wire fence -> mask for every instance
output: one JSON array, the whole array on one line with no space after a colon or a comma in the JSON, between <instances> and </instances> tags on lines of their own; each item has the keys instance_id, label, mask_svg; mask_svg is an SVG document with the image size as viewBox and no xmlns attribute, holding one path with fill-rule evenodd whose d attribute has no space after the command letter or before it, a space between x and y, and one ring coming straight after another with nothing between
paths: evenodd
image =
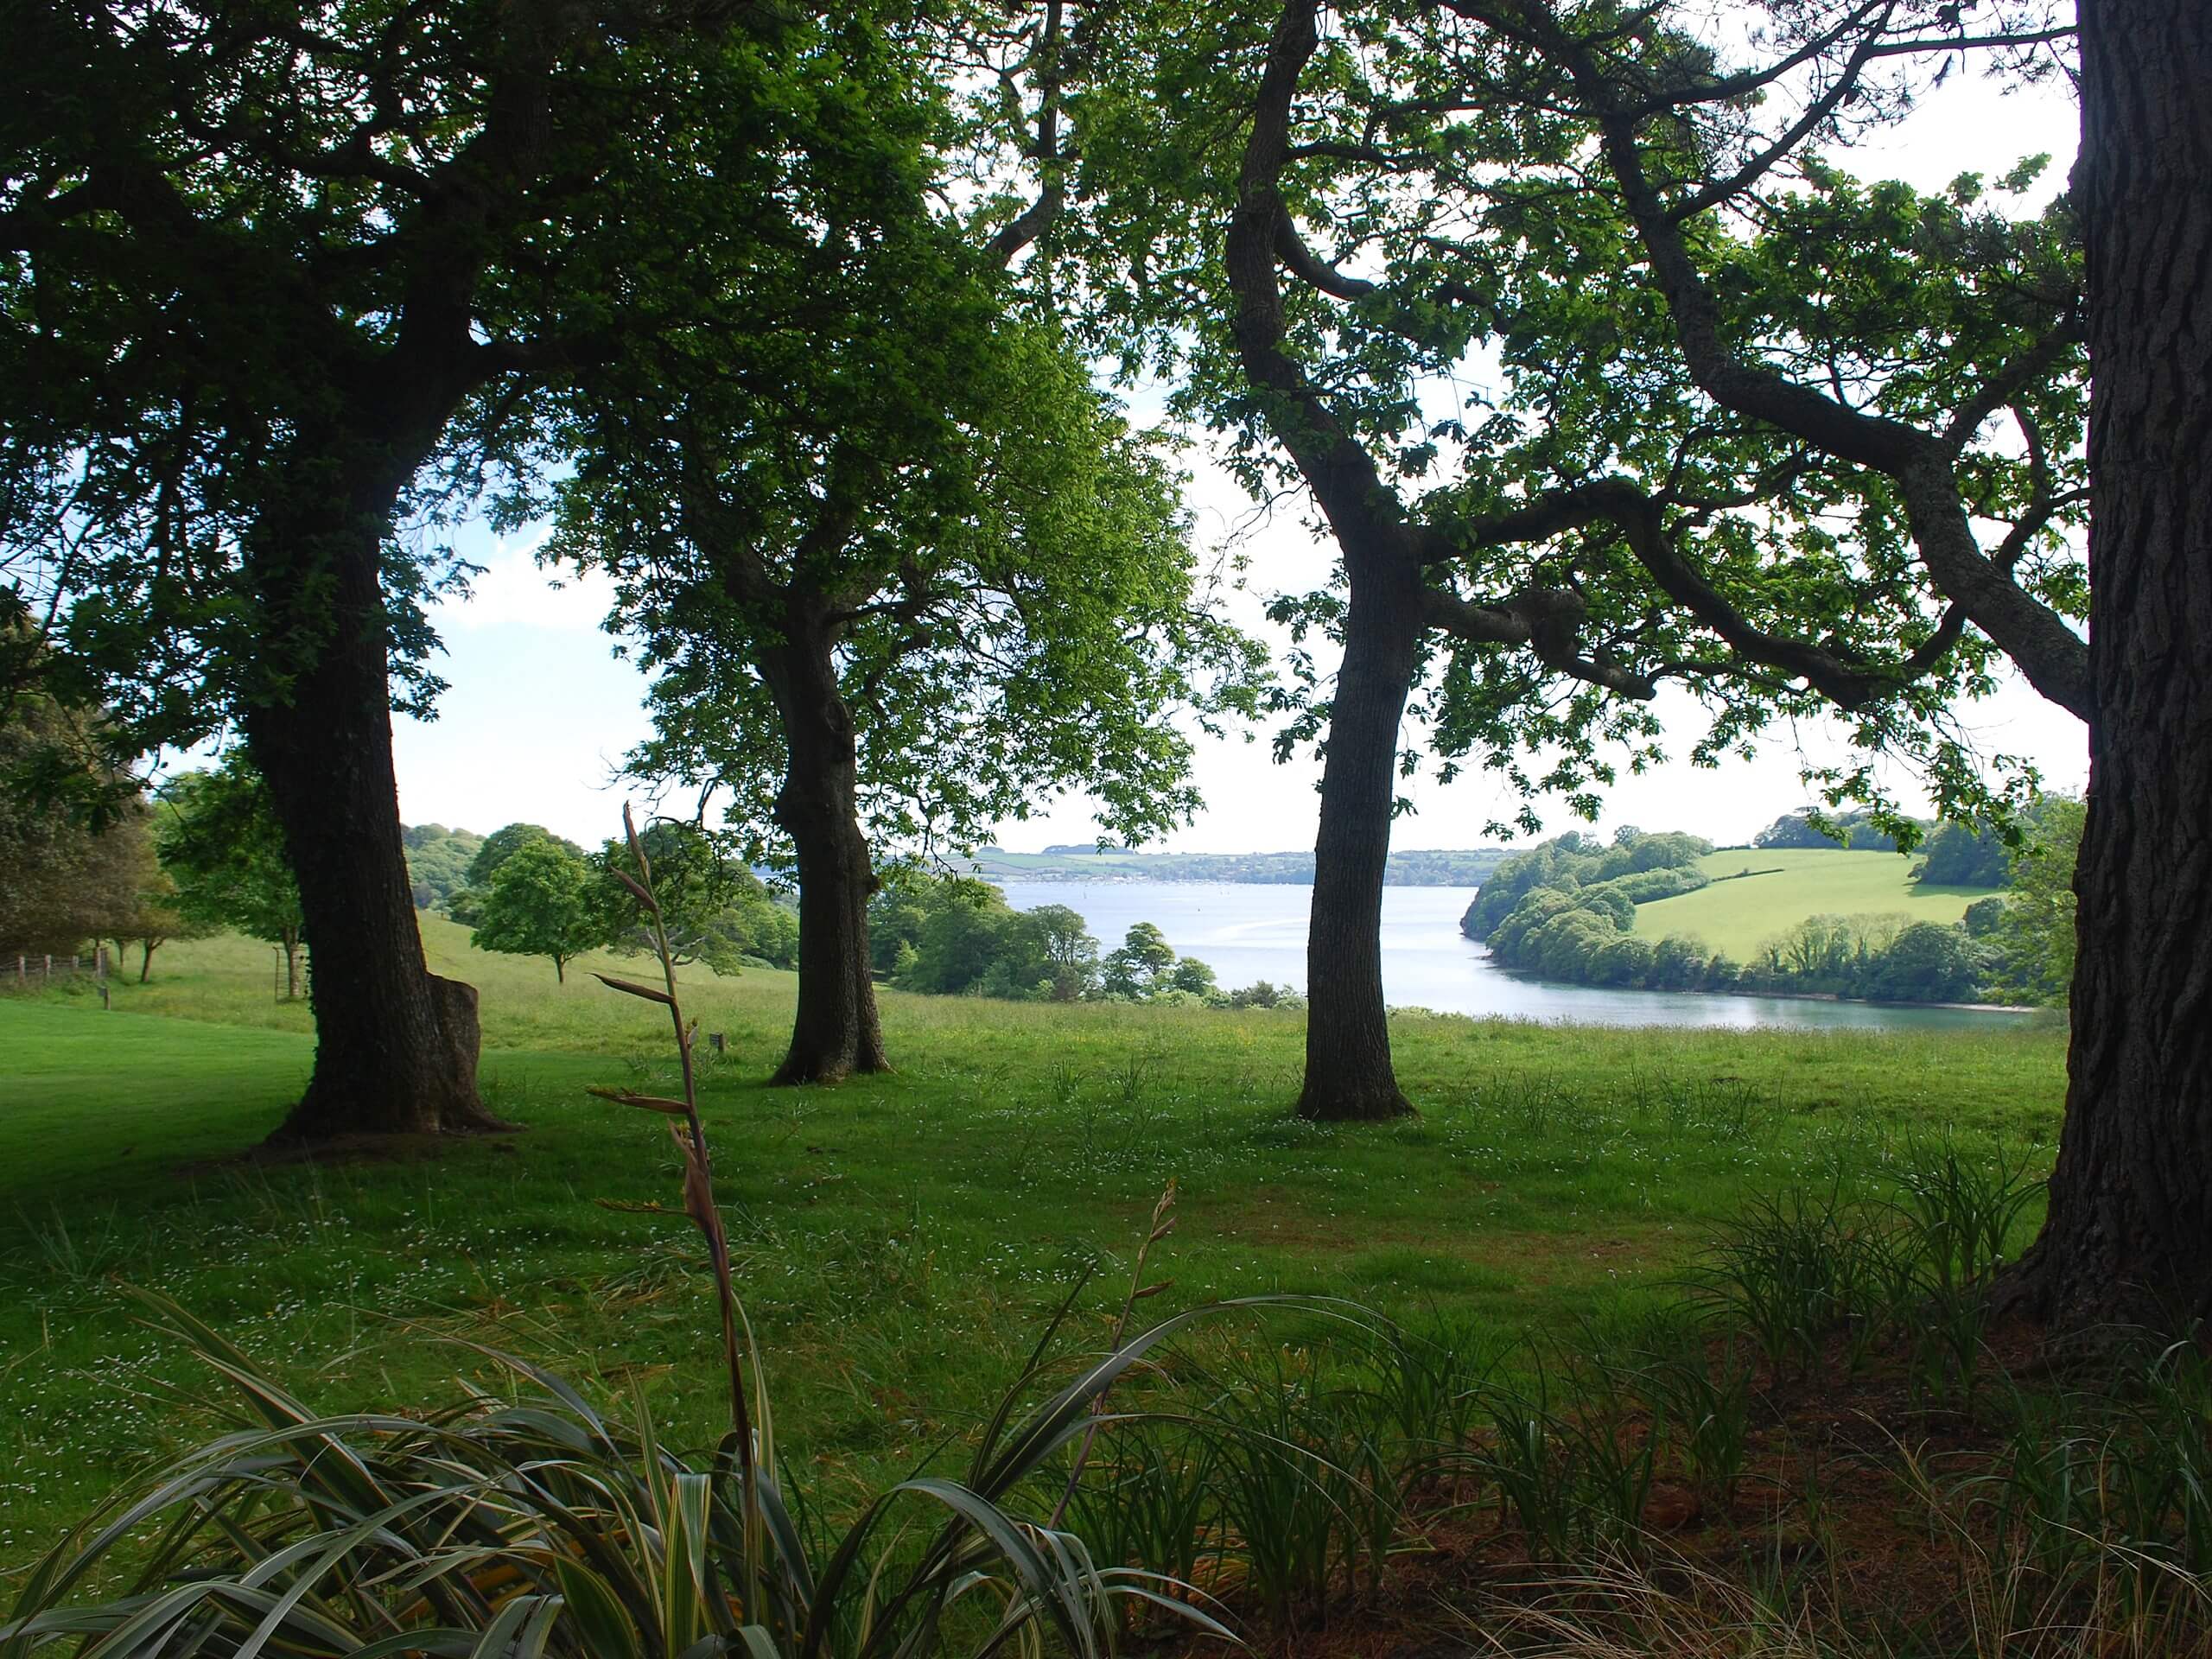
<instances>
[{"instance_id":1,"label":"wire fence","mask_svg":"<svg viewBox=\"0 0 2212 1659\"><path fill-rule=\"evenodd\" d=\"M51 988L58 982L65 984L89 977L95 982L104 1006L108 1004L111 963L110 949L103 944L89 955L67 955L15 953L11 983L18 991Z\"/></svg>"},{"instance_id":2,"label":"wire fence","mask_svg":"<svg viewBox=\"0 0 2212 1659\"><path fill-rule=\"evenodd\" d=\"M88 980L97 990L104 1007L111 1005L111 976L122 971L121 957L102 944L89 954L0 953L0 989L26 992L79 986ZM283 948L271 947L271 986L273 1000L280 1001L296 1000L312 995L313 954L302 945L289 962Z\"/></svg>"}]
</instances>

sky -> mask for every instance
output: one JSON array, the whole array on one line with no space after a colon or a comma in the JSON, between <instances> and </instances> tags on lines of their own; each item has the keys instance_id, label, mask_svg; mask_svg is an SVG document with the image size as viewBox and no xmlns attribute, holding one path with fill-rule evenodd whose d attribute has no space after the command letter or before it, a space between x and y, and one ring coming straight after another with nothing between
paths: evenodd
<instances>
[{"instance_id":1,"label":"sky","mask_svg":"<svg viewBox=\"0 0 2212 1659\"><path fill-rule=\"evenodd\" d=\"M458 537L458 551L484 569L466 601L443 603L432 613L447 650L436 670L450 683L432 721L396 717L395 744L402 818L486 832L513 821L536 822L588 846L618 831L622 801L648 802L646 786L619 776L625 753L649 728L641 704L647 681L601 629L609 593L593 578L558 584L533 559L542 531L501 538L473 525ZM2050 153L2045 188L2061 185L2074 153L2077 114L2062 88L2005 93L1986 79L1958 77L1883 139L1835 158L1862 176L1891 175L1932 190L1965 170L1999 175L2026 154ZM1599 826L1689 830L1726 843L1739 842L1808 798L1799 772L1847 752L1838 728L1824 722L1771 734L1756 758L1707 772L1678 760L1608 790ZM1319 763L1307 754L1278 766L1265 728L1198 741L1193 772L1206 804L1194 822L1154 845L1175 851L1270 851L1311 848L1317 818ZM1249 501L1217 466L1194 452L1189 497L1201 548L1216 549L1234 531L1248 563L1244 591L1230 595L1230 613L1252 632L1281 643L1262 615L1268 594L1319 587L1333 559L1290 505L1254 526ZM2079 787L2086 774L2086 738L2080 724L2015 682L1964 715L1983 751L2027 756L2052 787ZM1486 822L1511 816L1518 802L1503 785L1472 766L1448 786L1425 775L1407 787L1416 810L1398 823L1393 843L1406 849L1480 845ZM993 839L1015 851L1094 841L1099 830L1080 797L1040 804L1027 821L998 825ZM1657 707L1670 732L1670 753L1686 753L1702 724L1688 694L1669 694ZM1578 825L1560 803L1540 804L1547 833ZM1910 776L1893 774L1891 783L1908 806L1923 800Z\"/></svg>"}]
</instances>

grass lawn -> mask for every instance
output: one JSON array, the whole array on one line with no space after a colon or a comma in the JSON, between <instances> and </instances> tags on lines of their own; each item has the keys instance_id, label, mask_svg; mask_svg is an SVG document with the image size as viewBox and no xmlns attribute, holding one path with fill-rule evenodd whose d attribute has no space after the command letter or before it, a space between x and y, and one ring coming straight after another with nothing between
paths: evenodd
<instances>
[{"instance_id":1,"label":"grass lawn","mask_svg":"<svg viewBox=\"0 0 2212 1659\"><path fill-rule=\"evenodd\" d=\"M1278 1287L1353 1295L1416 1321L1446 1314L1488 1325L1499 1338L1613 1315L1661 1295L1715 1219L1792 1181L1866 1180L1916 1136L2026 1147L2047 1161L2063 1093L2063 1033L2048 1027L1907 1035L1597 1030L1407 1016L1395 1028L1403 1080L1424 1116L1386 1127L1318 1128L1291 1117L1303 1027L1296 1014L1023 1005L886 995L882 1012L897 1074L825 1089L766 1089L791 1009L792 979L766 971L718 981L697 970L693 1010L729 1047L705 1070L703 1094L747 1306L770 1352L780 1433L830 1483L899 1468L969 1427L1020 1367L1046 1313L1089 1266L1109 1269L1084 1294L1081 1330L1098 1335L1122 1289L1115 1276L1165 1185L1177 1183L1181 1227L1153 1263L1175 1281L1157 1307ZM487 1099L525 1133L318 1166L241 1158L278 1120L311 1059L306 1010L271 1000L267 950L235 938L167 947L148 986L118 985L112 1013L82 995L0 998L0 1585L149 1457L188 1445L206 1422L168 1398L193 1369L133 1322L118 1280L158 1288L213 1322L321 1406L421 1408L451 1398L450 1376L495 1375L458 1337L518 1351L609 1395L641 1383L679 1442L709 1442L719 1413L707 1277L683 1223L602 1206L674 1199L675 1155L657 1120L586 1098L587 1084L668 1086L672 1071L658 1011L541 963L476 954L460 929L432 918L424 925L433 963L482 988Z\"/></svg>"},{"instance_id":2,"label":"grass lawn","mask_svg":"<svg viewBox=\"0 0 2212 1659\"><path fill-rule=\"evenodd\" d=\"M1998 890L1951 886L1924 887L1908 880L1914 859L1896 853L1796 849L1773 850L1754 849L1717 852L1699 861L1712 884L1694 893L1637 906L1632 931L1656 941L1675 934L1691 936L1742 961L1798 922L1815 915L1894 915L1912 922L1955 923L1971 903Z\"/></svg>"}]
</instances>

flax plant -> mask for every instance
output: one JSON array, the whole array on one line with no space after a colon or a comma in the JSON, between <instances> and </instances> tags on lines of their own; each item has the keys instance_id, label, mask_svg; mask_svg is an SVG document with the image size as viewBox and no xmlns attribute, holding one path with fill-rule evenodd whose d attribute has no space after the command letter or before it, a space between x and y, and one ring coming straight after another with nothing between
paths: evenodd
<instances>
[{"instance_id":1,"label":"flax plant","mask_svg":"<svg viewBox=\"0 0 2212 1659\"><path fill-rule=\"evenodd\" d=\"M650 923L662 972L659 986L607 978L611 988L667 1007L681 1063L682 1098L594 1091L665 1118L683 1159L683 1208L711 1256L729 1395L730 1427L711 1455L694 1459L662 1440L643 1389L634 1390L627 1423L613 1421L560 1376L521 1359L478 1348L535 1394L513 1405L474 1390L427 1418L382 1413L317 1414L213 1327L175 1304L140 1291L157 1327L191 1349L235 1392L232 1427L92 1517L47 1554L0 1628L0 1659L22 1659L63 1643L87 1659L931 1659L944 1654L1040 1656L1050 1641L1073 1659L1105 1659L1128 1600L1163 1608L1205 1635L1230 1638L1192 1587L1136 1567L1100 1566L1055 1510L1036 1519L1019 1512L1024 1497L1055 1477L1067 1447L1120 1421L1104 1407L1115 1383L1168 1337L1212 1310L1190 1309L1128 1337L1125 1325L1144 1284L1125 1302L1113 1345L1024 1415L1070 1297L981 1436L961 1478L923 1471L880 1491L834 1541L794 1522L809 1507L779 1481L764 1361L734 1284L696 1092L692 1046L650 863L625 810L634 872L624 880ZM1164 1204L1145 1248L1166 1236Z\"/></svg>"}]
</instances>

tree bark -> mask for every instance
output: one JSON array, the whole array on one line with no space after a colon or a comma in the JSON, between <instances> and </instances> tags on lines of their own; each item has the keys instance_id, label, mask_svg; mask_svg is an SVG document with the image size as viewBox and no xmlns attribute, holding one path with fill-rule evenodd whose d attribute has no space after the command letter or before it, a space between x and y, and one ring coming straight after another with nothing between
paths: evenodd
<instances>
[{"instance_id":1,"label":"tree bark","mask_svg":"<svg viewBox=\"0 0 2212 1659\"><path fill-rule=\"evenodd\" d=\"M1305 1081L1297 1109L1302 1116L1322 1121L1381 1120L1414 1110L1395 1082L1381 971L1380 913L1396 792L1399 729L1411 684L1422 626L1419 571L1408 560L1353 563L1344 642L1326 740L1308 942L1308 1016Z\"/></svg>"},{"instance_id":2,"label":"tree bark","mask_svg":"<svg viewBox=\"0 0 2212 1659\"><path fill-rule=\"evenodd\" d=\"M868 906L875 887L870 853L858 820L856 728L837 683L831 627L812 616L798 613L786 628L787 645L768 655L766 677L779 709L786 741L788 769L775 807L779 823L791 838L797 856L800 904L798 1004L790 1049L772 1080L779 1084L828 1082L887 1070L871 972Z\"/></svg>"},{"instance_id":3,"label":"tree bark","mask_svg":"<svg viewBox=\"0 0 2212 1659\"><path fill-rule=\"evenodd\" d=\"M2031 1306L2062 1328L2152 1318L2171 1326L2212 1314L2212 9L2199 0L2081 0L2083 139L2075 182L2088 248L2088 325L2092 367L2091 464L2090 776L2086 830L2075 877L2079 925L2067 1109L2045 1230L2019 1274Z\"/></svg>"},{"instance_id":4,"label":"tree bark","mask_svg":"<svg viewBox=\"0 0 2212 1659\"><path fill-rule=\"evenodd\" d=\"M474 989L430 976L423 957L401 841L391 741L385 601L380 585L382 533L390 515L368 505L346 524L270 537L253 565L272 637L298 641L299 658L282 693L248 705L244 721L250 755L267 783L279 817L316 961L312 995L318 1046L308 1090L272 1138L279 1143L312 1142L349 1135L467 1133L503 1127L485 1112L475 1089L477 1027Z\"/></svg>"}]
</instances>

